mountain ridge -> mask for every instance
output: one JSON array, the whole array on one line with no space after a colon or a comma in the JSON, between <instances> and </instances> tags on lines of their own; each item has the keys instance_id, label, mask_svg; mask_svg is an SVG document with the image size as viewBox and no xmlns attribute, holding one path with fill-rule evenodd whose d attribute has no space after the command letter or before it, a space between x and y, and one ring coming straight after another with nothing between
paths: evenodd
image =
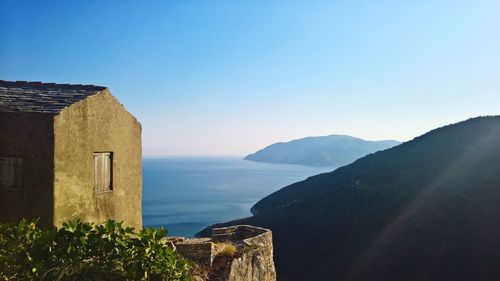
<instances>
[{"instance_id":1,"label":"mountain ridge","mask_svg":"<svg viewBox=\"0 0 500 281\"><path fill-rule=\"evenodd\" d=\"M476 280L496 280L500 273L497 263L500 257L500 226L497 222L500 212L500 115L473 118L436 129L393 148L370 154L332 172L313 176L304 181L287 186L256 203L253 208L257 215L251 217L222 224L250 224L272 229L275 240L275 258L279 280Z\"/></svg>"}]
</instances>

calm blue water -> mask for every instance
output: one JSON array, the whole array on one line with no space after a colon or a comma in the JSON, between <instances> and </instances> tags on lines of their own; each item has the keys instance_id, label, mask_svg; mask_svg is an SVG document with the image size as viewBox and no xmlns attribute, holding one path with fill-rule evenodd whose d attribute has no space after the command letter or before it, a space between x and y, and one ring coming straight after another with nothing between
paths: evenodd
<instances>
[{"instance_id":1,"label":"calm blue water","mask_svg":"<svg viewBox=\"0 0 500 281\"><path fill-rule=\"evenodd\" d=\"M143 159L143 221L145 226L153 227L164 226L169 230L169 235L192 237L198 231L204 227L212 224L250 216L250 207L260 199L281 188L292 183L303 180L310 176L332 170L327 168L320 168L295 165L257 163L236 158L164 158L162 159Z\"/></svg>"}]
</instances>

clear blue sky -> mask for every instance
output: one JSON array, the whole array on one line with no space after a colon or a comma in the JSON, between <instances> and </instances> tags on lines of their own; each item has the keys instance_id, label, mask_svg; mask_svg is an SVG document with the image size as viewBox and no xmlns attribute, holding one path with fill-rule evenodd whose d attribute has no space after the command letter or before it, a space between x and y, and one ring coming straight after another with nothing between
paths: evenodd
<instances>
[{"instance_id":1,"label":"clear blue sky","mask_svg":"<svg viewBox=\"0 0 500 281\"><path fill-rule=\"evenodd\" d=\"M433 128L479 115L500 114L500 2L496 0L461 1L457 0L381 1L259 1L255 0L229 1L45 1L1 0L0 8L0 79L107 85L114 94L143 124L144 155L243 155L273 142L313 135L348 134L368 139L389 139L408 140Z\"/></svg>"}]
</instances>

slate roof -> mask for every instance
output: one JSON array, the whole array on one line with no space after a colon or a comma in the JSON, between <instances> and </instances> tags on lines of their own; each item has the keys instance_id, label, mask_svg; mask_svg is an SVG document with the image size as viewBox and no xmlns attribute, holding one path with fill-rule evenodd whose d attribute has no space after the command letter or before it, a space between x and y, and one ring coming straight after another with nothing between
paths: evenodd
<instances>
[{"instance_id":1,"label":"slate roof","mask_svg":"<svg viewBox=\"0 0 500 281\"><path fill-rule=\"evenodd\" d=\"M62 84L35 82L17 81L8 81L0 80L0 112L33 112L40 113L57 114L65 108L98 92L107 88L105 87L90 85L68 84Z\"/></svg>"}]
</instances>

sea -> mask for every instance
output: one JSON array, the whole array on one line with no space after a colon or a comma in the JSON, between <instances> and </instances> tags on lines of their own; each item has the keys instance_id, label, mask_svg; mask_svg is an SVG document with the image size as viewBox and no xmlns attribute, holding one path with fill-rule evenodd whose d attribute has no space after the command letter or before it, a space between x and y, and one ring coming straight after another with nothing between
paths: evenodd
<instances>
[{"instance_id":1,"label":"sea","mask_svg":"<svg viewBox=\"0 0 500 281\"><path fill-rule=\"evenodd\" d=\"M143 224L147 227L166 227L169 236L176 236L193 237L199 231L205 227L213 224L251 216L250 208L259 200L272 193L292 183L304 180L311 176L333 170L333 168L322 168L297 165L263 163L248 161L235 157L170 157L166 158L143 158Z\"/></svg>"}]
</instances>

